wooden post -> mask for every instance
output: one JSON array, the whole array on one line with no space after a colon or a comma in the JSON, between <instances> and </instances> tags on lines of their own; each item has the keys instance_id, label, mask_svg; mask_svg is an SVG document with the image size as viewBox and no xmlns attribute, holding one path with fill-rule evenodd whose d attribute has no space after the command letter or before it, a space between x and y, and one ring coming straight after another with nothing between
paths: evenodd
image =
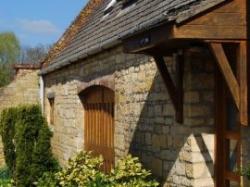
<instances>
[{"instance_id":1,"label":"wooden post","mask_svg":"<svg viewBox=\"0 0 250 187\"><path fill-rule=\"evenodd\" d=\"M247 126L248 124L248 85L247 81L248 77L247 72L248 72L247 68L247 42L245 41L241 41L239 46L237 64L237 76L239 84L240 103L239 108L240 116L240 120L241 124Z\"/></svg>"}]
</instances>

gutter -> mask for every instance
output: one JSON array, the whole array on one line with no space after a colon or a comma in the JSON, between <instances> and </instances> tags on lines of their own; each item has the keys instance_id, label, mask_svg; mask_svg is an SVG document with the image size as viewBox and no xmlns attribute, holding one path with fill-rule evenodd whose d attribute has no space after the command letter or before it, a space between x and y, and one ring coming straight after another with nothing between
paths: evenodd
<instances>
[{"instance_id":1,"label":"gutter","mask_svg":"<svg viewBox=\"0 0 250 187\"><path fill-rule=\"evenodd\" d=\"M44 80L43 76L40 75L39 78L39 90L40 102L41 106L42 114L44 114L44 108L45 104L44 101L45 91Z\"/></svg>"},{"instance_id":2,"label":"gutter","mask_svg":"<svg viewBox=\"0 0 250 187\"><path fill-rule=\"evenodd\" d=\"M124 33L123 34L108 40L101 44L97 46L90 48L84 53L81 55L76 55L71 57L71 59L66 59L59 62L56 62L43 69L39 72L39 75L45 75L69 65L79 60L82 60L89 57L108 49L116 46L123 43L122 42L123 40L132 36L159 26L164 24L169 23L169 20L165 19L165 16L161 15L154 21L148 21L143 23Z\"/></svg>"},{"instance_id":3,"label":"gutter","mask_svg":"<svg viewBox=\"0 0 250 187\"><path fill-rule=\"evenodd\" d=\"M102 45L100 46L89 48L88 52L81 54L83 55L77 56L72 56L71 59L66 59L57 63L53 63L47 67L41 70L39 73L40 76L45 75L52 72L62 68L71 64L79 60L81 60L87 58L103 51L104 50L105 50L120 44L123 43L115 38L113 39L108 41Z\"/></svg>"}]
</instances>

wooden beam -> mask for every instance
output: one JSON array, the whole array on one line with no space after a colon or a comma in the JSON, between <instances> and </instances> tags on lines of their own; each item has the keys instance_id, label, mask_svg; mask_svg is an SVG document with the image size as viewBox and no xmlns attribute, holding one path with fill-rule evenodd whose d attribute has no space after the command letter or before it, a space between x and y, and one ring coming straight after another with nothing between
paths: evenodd
<instances>
[{"instance_id":1,"label":"wooden beam","mask_svg":"<svg viewBox=\"0 0 250 187\"><path fill-rule=\"evenodd\" d=\"M235 76L232 70L221 43L210 43L210 48L216 59L216 61L223 76L226 82L234 100L236 105L239 110L240 108L240 96L239 92L240 90L239 85Z\"/></svg>"},{"instance_id":2,"label":"wooden beam","mask_svg":"<svg viewBox=\"0 0 250 187\"><path fill-rule=\"evenodd\" d=\"M167 89L171 100L174 106L174 108L176 112L176 121L180 123L184 122L183 121L183 96L182 89L183 81L181 80L183 75L182 76L183 71L182 64L177 65L178 71L177 69L176 76L178 77L176 81L177 85L178 86L175 86L173 81L168 70L164 60L163 56L154 56L155 61L158 69L162 78Z\"/></svg>"},{"instance_id":3,"label":"wooden beam","mask_svg":"<svg viewBox=\"0 0 250 187\"><path fill-rule=\"evenodd\" d=\"M240 120L241 124L247 126L248 124L248 95L247 72L247 42L245 41L241 41L243 42L240 42L238 53L237 68L237 76L240 88L239 87L240 101Z\"/></svg>"},{"instance_id":4,"label":"wooden beam","mask_svg":"<svg viewBox=\"0 0 250 187\"><path fill-rule=\"evenodd\" d=\"M177 110L178 109L177 104L177 91L172 79L165 63L165 61L163 57L161 56L154 56L155 61L158 69L163 80L165 85L166 85L167 89L169 93L170 98L174 106L175 110Z\"/></svg>"},{"instance_id":5,"label":"wooden beam","mask_svg":"<svg viewBox=\"0 0 250 187\"><path fill-rule=\"evenodd\" d=\"M154 48L162 43L164 43L169 40L173 39L172 36L172 26L167 25L163 25L156 28L151 29L145 32L137 34L127 38L123 39L123 48L124 52L129 53L141 53L148 49Z\"/></svg>"}]
</instances>

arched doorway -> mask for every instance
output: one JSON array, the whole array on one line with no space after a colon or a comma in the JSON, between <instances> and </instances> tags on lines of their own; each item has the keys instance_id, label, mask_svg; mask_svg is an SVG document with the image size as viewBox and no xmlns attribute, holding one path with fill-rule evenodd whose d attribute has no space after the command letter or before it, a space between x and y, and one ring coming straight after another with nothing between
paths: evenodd
<instances>
[{"instance_id":1,"label":"arched doorway","mask_svg":"<svg viewBox=\"0 0 250 187\"><path fill-rule=\"evenodd\" d=\"M93 86L84 91L83 97L84 110L84 138L85 150L93 152L93 155L97 156L102 155L104 159L104 163L102 169L106 172L110 171L114 164L114 93L111 89L101 86Z\"/></svg>"}]
</instances>

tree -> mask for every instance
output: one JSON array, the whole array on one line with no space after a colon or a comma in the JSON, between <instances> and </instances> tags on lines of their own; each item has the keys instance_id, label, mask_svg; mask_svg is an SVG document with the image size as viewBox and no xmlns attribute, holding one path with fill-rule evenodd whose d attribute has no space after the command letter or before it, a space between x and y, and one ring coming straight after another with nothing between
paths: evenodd
<instances>
[{"instance_id":1,"label":"tree","mask_svg":"<svg viewBox=\"0 0 250 187\"><path fill-rule=\"evenodd\" d=\"M45 45L40 44L34 47L28 47L26 46L21 49L20 62L23 63L40 63L46 56L50 47Z\"/></svg>"},{"instance_id":2,"label":"tree","mask_svg":"<svg viewBox=\"0 0 250 187\"><path fill-rule=\"evenodd\" d=\"M14 33L10 32L2 32L4 33L0 33L0 87L7 85L12 79L14 74L14 72L12 66L12 65L16 63L19 57L20 53L20 45L18 40Z\"/></svg>"}]
</instances>

